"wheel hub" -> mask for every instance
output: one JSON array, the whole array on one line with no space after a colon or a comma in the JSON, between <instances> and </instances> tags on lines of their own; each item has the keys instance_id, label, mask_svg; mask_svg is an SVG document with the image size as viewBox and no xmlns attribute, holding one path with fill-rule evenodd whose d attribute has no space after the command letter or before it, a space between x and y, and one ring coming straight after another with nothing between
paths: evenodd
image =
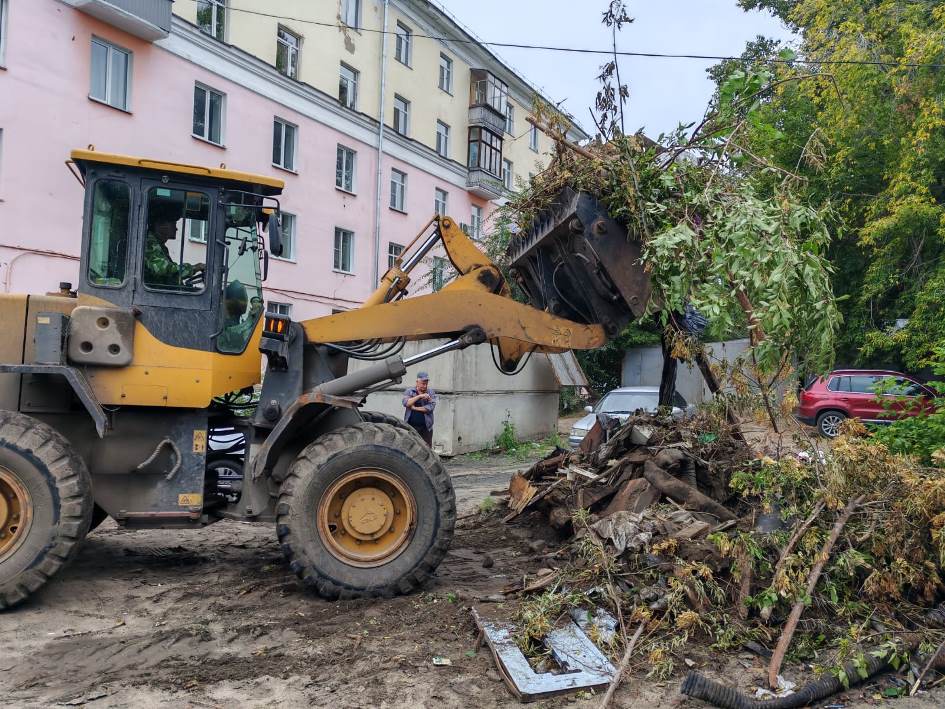
<instances>
[{"instance_id":1,"label":"wheel hub","mask_svg":"<svg viewBox=\"0 0 945 709\"><path fill-rule=\"evenodd\" d=\"M392 560L405 549L413 532L416 514L416 504L413 496L404 482L386 471L363 469L349 472L333 483L320 500L316 511L318 532L324 544L332 555L348 564L364 567L379 566Z\"/></svg>"},{"instance_id":2,"label":"wheel hub","mask_svg":"<svg viewBox=\"0 0 945 709\"><path fill-rule=\"evenodd\" d=\"M20 545L25 538L32 520L32 503L28 492L21 482L7 469L0 467L0 562L11 555Z\"/></svg>"}]
</instances>

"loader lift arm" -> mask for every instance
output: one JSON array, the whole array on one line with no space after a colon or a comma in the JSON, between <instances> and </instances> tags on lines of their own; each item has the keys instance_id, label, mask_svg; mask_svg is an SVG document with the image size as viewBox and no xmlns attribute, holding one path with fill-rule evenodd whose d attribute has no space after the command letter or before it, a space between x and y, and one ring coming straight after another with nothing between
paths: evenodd
<instances>
[{"instance_id":1,"label":"loader lift arm","mask_svg":"<svg viewBox=\"0 0 945 709\"><path fill-rule=\"evenodd\" d=\"M510 251L512 271L531 303L516 302L500 269L476 245L450 217L434 216L382 278L380 285L359 309L301 322L308 342L329 345L354 342L390 343L443 337L457 342L465 332L478 331L499 350L498 364L505 373L513 372L529 351L550 353L601 347L633 317L643 315L649 296L649 278L639 263L640 245L588 195L567 192L526 236L515 236ZM412 271L437 243L441 243L458 276L440 291L425 295L406 298Z\"/></svg>"}]
</instances>

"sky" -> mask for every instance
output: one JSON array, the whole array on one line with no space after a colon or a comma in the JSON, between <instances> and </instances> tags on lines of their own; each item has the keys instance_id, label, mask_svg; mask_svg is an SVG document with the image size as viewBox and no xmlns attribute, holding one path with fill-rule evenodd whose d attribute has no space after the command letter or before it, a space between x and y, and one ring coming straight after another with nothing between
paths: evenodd
<instances>
[{"instance_id":1,"label":"sky","mask_svg":"<svg viewBox=\"0 0 945 709\"><path fill-rule=\"evenodd\" d=\"M732 56L740 55L748 41L760 35L791 41L791 33L781 22L767 13L742 11L733 0L627 0L627 5L634 22L625 26L618 37L618 50ZM483 41L489 41L604 49L611 48L611 31L599 22L608 0L437 0L444 7ZM704 70L716 62L699 60L620 57L621 79L630 89L629 105L625 108L626 128L629 133L641 128L651 137L673 130L680 123L700 121L714 87ZM590 112L599 86L596 78L606 58L599 55L585 55L507 48L491 48L504 61L555 102L564 100L562 107L573 115L589 133L593 128Z\"/></svg>"}]
</instances>

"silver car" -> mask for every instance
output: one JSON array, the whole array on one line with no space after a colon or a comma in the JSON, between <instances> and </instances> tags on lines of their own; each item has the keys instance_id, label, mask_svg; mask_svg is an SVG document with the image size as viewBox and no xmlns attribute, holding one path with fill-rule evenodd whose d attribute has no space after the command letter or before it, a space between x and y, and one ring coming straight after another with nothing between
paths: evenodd
<instances>
[{"instance_id":1,"label":"silver car","mask_svg":"<svg viewBox=\"0 0 945 709\"><path fill-rule=\"evenodd\" d=\"M594 407L584 407L587 415L577 421L570 430L569 443L572 447L577 447L595 423L597 414L602 413L617 419L622 423L627 420L632 413L641 410L646 413L654 413L658 410L659 386L630 386L615 389L606 394ZM681 416L688 408L686 401L674 391L672 412L674 416Z\"/></svg>"}]
</instances>

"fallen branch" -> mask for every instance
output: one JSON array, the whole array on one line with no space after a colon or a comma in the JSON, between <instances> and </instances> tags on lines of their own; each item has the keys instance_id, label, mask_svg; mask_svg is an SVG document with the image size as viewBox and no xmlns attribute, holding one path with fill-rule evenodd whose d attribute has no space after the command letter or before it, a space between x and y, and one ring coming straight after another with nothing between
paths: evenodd
<instances>
[{"instance_id":1,"label":"fallen branch","mask_svg":"<svg viewBox=\"0 0 945 709\"><path fill-rule=\"evenodd\" d=\"M652 461L647 461L644 465L644 478L669 498L692 509L710 514L723 521L727 521L736 519L735 515L725 507L686 483L673 477L658 466Z\"/></svg>"},{"instance_id":2,"label":"fallen branch","mask_svg":"<svg viewBox=\"0 0 945 709\"><path fill-rule=\"evenodd\" d=\"M772 583L777 579L785 564L797 544L824 508L824 502L819 500L811 514L795 531L782 552L776 565L772 577ZM760 614L762 619L767 623L774 607L765 607Z\"/></svg>"},{"instance_id":3,"label":"fallen branch","mask_svg":"<svg viewBox=\"0 0 945 709\"><path fill-rule=\"evenodd\" d=\"M645 626L645 623L640 623L626 648L616 673L611 683L600 704L600 709L606 709L609 705L620 683L622 675L626 670L631 656L637 642Z\"/></svg>"},{"instance_id":4,"label":"fallen branch","mask_svg":"<svg viewBox=\"0 0 945 709\"><path fill-rule=\"evenodd\" d=\"M935 651L931 656L913 685L910 689L909 696L915 695L924 677L936 661L941 661L943 650L945 650L945 640L943 640Z\"/></svg>"},{"instance_id":5,"label":"fallen branch","mask_svg":"<svg viewBox=\"0 0 945 709\"><path fill-rule=\"evenodd\" d=\"M807 599L811 598L824 565L829 558L833 548L846 524L865 496L861 495L849 502L838 517L831 532L808 575L805 595L795 602L780 638L772 656L768 672L768 682L771 689L777 689L778 685L777 679L786 653L806 604Z\"/></svg>"}]
</instances>

